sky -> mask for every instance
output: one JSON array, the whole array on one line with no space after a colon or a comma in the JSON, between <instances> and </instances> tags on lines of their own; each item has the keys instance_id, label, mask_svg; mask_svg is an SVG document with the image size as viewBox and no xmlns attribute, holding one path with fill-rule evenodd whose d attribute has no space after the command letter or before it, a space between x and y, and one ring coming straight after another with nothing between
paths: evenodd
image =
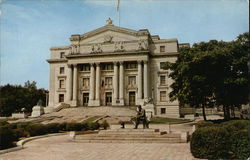
<instances>
[{"instance_id":1,"label":"sky","mask_svg":"<svg viewBox=\"0 0 250 160\"><path fill-rule=\"evenodd\" d=\"M46 60L50 58L50 48L53 46L62 46L70 44L69 38L73 34L81 34L96 29L105 25L106 21L109 17L113 20L114 25L119 25L119 15L117 11L117 0L0 0L0 85L11 84L18 85L22 85L28 80L37 82L38 88L43 88L48 89L49 73L49 65ZM120 26L126 28L135 30L144 29L148 29L152 35L158 35L163 39L177 38L179 43L189 43L191 44L214 39L218 40L231 41L235 39L238 35L249 31L249 0L120 0Z\"/></svg>"}]
</instances>

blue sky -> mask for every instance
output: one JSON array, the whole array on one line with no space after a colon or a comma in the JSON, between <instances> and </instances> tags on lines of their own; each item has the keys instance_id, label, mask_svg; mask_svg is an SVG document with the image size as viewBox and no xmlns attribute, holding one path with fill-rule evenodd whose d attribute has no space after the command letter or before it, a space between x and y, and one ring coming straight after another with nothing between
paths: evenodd
<instances>
[{"instance_id":1,"label":"blue sky","mask_svg":"<svg viewBox=\"0 0 250 160\"><path fill-rule=\"evenodd\" d=\"M117 0L1 0L0 7L1 12L0 19L0 58L1 62L0 69L0 84L3 85L8 83L13 84L24 84L25 80L37 81L37 86L48 89L49 71L49 66L46 61L49 57L50 52L49 48L53 46L58 46L69 45L69 37L73 34L82 34L105 25L105 20L109 17L114 20L114 24L118 26L118 14L116 10ZM147 28L153 34L158 34L162 39L177 38L180 43L187 42L191 44L202 41L208 41L212 39L230 41L234 39L240 34L249 31L249 19L248 10L249 1L245 0L121 0L120 9L121 13L120 26L123 27L137 30Z\"/></svg>"}]
</instances>

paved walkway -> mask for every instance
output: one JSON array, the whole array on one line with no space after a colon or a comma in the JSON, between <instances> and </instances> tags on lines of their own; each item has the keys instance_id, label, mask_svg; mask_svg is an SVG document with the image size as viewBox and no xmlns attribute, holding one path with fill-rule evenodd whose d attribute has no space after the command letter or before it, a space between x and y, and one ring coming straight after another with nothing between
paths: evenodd
<instances>
[{"instance_id":1,"label":"paved walkway","mask_svg":"<svg viewBox=\"0 0 250 160\"><path fill-rule=\"evenodd\" d=\"M43 138L32 141L24 145L25 149L0 155L0 160L118 160L116 159L123 160L190 160L194 159L190 152L189 143L168 144L146 143L121 143L123 144L115 143L85 143L73 142L68 139L68 135L61 136L56 136Z\"/></svg>"}]
</instances>

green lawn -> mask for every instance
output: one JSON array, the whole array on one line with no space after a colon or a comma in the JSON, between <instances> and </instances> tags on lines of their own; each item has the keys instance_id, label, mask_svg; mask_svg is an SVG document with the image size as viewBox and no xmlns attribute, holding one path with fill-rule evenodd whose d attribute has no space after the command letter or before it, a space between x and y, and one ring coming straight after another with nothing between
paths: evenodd
<instances>
[{"instance_id":1,"label":"green lawn","mask_svg":"<svg viewBox=\"0 0 250 160\"><path fill-rule=\"evenodd\" d=\"M88 123L92 122L101 117L102 116L93 116L83 121L86 123Z\"/></svg>"},{"instance_id":2,"label":"green lawn","mask_svg":"<svg viewBox=\"0 0 250 160\"><path fill-rule=\"evenodd\" d=\"M150 121L151 125L152 123L155 124L167 124L165 123L169 124L167 123L174 124L183 123L192 122L190 120L180 119L167 118L159 117L153 117L155 118L151 118Z\"/></svg>"}]
</instances>

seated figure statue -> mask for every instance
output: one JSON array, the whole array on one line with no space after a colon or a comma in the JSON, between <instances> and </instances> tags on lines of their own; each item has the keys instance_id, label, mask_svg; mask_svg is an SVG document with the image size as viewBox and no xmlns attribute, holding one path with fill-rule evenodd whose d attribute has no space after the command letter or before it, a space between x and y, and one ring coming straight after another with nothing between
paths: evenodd
<instances>
[{"instance_id":1,"label":"seated figure statue","mask_svg":"<svg viewBox=\"0 0 250 160\"><path fill-rule=\"evenodd\" d=\"M149 123L146 116L145 110L141 108L143 107L139 106L138 106L137 110L137 114L135 118L135 128L133 129L137 129L140 122L144 123L143 124L143 128L146 129L144 128L149 128L149 124L148 126Z\"/></svg>"}]
</instances>

